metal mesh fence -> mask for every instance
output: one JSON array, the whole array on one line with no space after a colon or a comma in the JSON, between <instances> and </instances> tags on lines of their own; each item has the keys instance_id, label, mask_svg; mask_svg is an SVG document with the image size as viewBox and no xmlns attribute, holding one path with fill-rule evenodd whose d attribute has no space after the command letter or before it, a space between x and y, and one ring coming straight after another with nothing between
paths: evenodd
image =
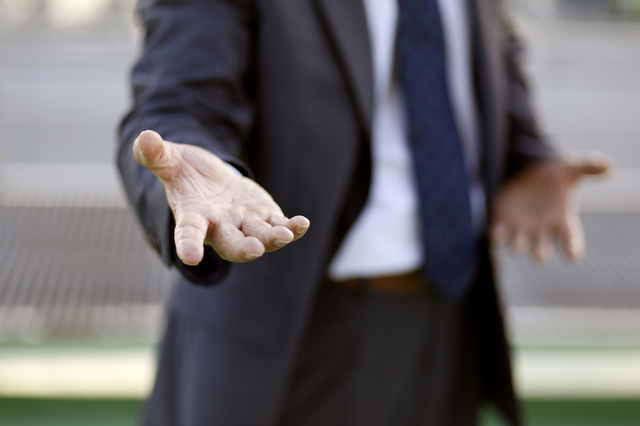
<instances>
[{"instance_id":1,"label":"metal mesh fence","mask_svg":"<svg viewBox=\"0 0 640 426\"><path fill-rule=\"evenodd\" d=\"M56 338L79 338L96 337L115 340L148 340L156 335L161 313L161 306L170 287L169 274L142 238L137 224L129 211L121 208L74 208L0 207L0 340L38 340Z\"/></svg>"},{"instance_id":2,"label":"metal mesh fence","mask_svg":"<svg viewBox=\"0 0 640 426\"><path fill-rule=\"evenodd\" d=\"M143 239L136 221L126 208L4 207L0 209L0 340L82 339L96 337L109 340L152 340L157 334L162 314L162 304L171 288L170 274ZM530 260L499 252L503 301L514 318L514 338L520 341L561 340L578 336L583 340L640 342L640 267L640 213L592 213L583 215L586 231L593 242L585 259L578 265L569 265L557 257L543 269Z\"/></svg>"}]
</instances>

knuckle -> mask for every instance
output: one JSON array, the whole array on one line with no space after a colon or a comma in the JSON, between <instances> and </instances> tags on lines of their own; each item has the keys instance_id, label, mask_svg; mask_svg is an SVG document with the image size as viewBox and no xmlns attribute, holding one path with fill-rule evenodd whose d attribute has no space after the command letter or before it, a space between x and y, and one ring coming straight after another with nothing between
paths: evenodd
<instances>
[{"instance_id":1,"label":"knuckle","mask_svg":"<svg viewBox=\"0 0 640 426\"><path fill-rule=\"evenodd\" d=\"M185 240L189 239L196 240L194 239L204 240L205 236L205 232L200 228L192 226L182 226L176 228L175 234L175 238L179 240Z\"/></svg>"},{"instance_id":2,"label":"knuckle","mask_svg":"<svg viewBox=\"0 0 640 426\"><path fill-rule=\"evenodd\" d=\"M207 222L203 216L195 212L191 211L180 211L176 216L176 221L178 222L178 226L189 226L197 228L202 228L207 226Z\"/></svg>"}]
</instances>

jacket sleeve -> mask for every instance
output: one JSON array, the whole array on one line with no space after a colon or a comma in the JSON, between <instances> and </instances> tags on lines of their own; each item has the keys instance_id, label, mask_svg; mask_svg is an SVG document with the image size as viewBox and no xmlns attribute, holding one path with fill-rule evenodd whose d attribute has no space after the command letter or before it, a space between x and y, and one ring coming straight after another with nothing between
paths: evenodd
<instances>
[{"instance_id":1,"label":"jacket sleeve","mask_svg":"<svg viewBox=\"0 0 640 426\"><path fill-rule=\"evenodd\" d=\"M177 258L173 236L175 224L166 197L163 185L151 172L137 163L132 154L133 142L140 132L147 129L156 130L165 140L199 146L214 153L248 176L249 171L240 159L242 142L247 139L252 127L254 112L249 88L252 52L252 21L249 9L242 0L140 0L137 9L144 31L144 42L140 56L132 71L133 106L120 124L117 162L128 198L143 228L145 237L160 255L165 265L175 265L188 280L200 284L210 284L222 278L231 265L221 259L210 247L206 247L203 262L195 267L185 265Z\"/></svg>"},{"instance_id":2,"label":"jacket sleeve","mask_svg":"<svg viewBox=\"0 0 640 426\"><path fill-rule=\"evenodd\" d=\"M508 133L508 139L510 143L508 150L507 165L507 177L525 169L536 162L546 159L557 158L558 154L556 150L541 133L533 111L527 82L522 69L521 62L523 50L522 43L515 30L508 11L503 6L502 13L506 27L508 40L507 45L507 70L509 82L509 91L508 106L509 110Z\"/></svg>"}]
</instances>

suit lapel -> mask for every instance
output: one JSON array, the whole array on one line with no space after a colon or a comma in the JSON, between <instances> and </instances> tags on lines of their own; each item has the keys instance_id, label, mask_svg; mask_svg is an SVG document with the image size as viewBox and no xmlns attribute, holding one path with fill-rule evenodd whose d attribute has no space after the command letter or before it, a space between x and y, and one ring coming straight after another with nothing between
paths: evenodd
<instances>
[{"instance_id":1,"label":"suit lapel","mask_svg":"<svg viewBox=\"0 0 640 426\"><path fill-rule=\"evenodd\" d=\"M349 83L356 106L366 132L369 136L371 129L373 106L373 76L371 51L365 12L362 0L315 0L318 10L337 56Z\"/></svg>"}]
</instances>

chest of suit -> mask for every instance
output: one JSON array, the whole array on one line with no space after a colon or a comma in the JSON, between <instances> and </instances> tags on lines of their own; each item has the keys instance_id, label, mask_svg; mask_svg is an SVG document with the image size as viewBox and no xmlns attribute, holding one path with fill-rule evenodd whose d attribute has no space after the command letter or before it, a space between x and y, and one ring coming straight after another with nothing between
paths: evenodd
<instances>
[{"instance_id":1,"label":"chest of suit","mask_svg":"<svg viewBox=\"0 0 640 426\"><path fill-rule=\"evenodd\" d=\"M251 76L259 121L246 151L247 159L257 178L277 199L292 200L293 204L284 206L285 210L310 212L317 209L291 194L303 192L314 194L313 200L334 205L330 216L336 216L341 208L346 211L342 227L348 227L363 204L369 183L370 155L369 144L373 105L373 81L371 51L364 8L360 0L311 0L296 2L276 0L263 0L253 3L251 23L255 32L255 75ZM498 1L470 1L469 8L473 24L474 75L485 155L481 162L488 173L486 186L490 198L494 186L500 179L505 140L505 99L508 91L503 63L498 58L503 57L506 46L505 34L500 24ZM281 174L274 170L274 163L283 156L296 160L280 162L285 166L292 162L294 170L283 168Z\"/></svg>"}]
</instances>

